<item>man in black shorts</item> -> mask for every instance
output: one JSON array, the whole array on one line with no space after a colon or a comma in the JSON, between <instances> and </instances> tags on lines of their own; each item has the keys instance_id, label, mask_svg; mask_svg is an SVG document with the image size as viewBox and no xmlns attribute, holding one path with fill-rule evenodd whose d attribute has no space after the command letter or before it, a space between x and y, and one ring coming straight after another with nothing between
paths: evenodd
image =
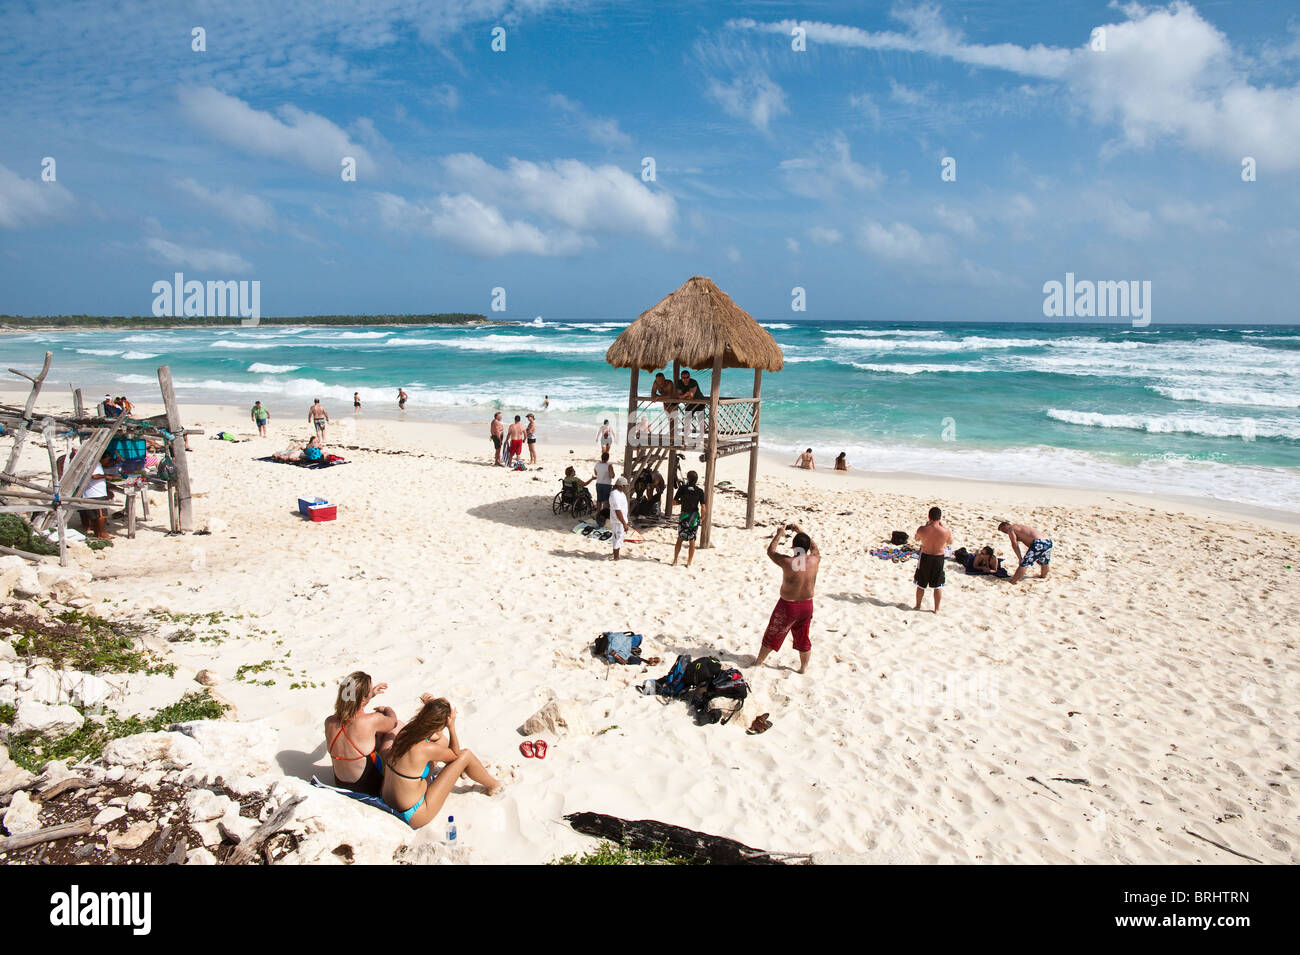
<instances>
[{"instance_id":1,"label":"man in black shorts","mask_svg":"<svg viewBox=\"0 0 1300 955\"><path fill-rule=\"evenodd\" d=\"M689 542L688 557L685 567L689 568L695 554L697 533L706 511L704 502L706 493L696 484L698 477L697 471L690 471L687 475L686 483L679 487L673 500L680 505L678 538L675 544L673 565L676 565L683 542Z\"/></svg>"},{"instance_id":2,"label":"man in black shorts","mask_svg":"<svg viewBox=\"0 0 1300 955\"><path fill-rule=\"evenodd\" d=\"M928 522L919 528L914 536L921 544L921 551L914 579L916 586L916 597L915 610L920 610L925 588L933 589L934 611L939 612L942 589L945 583L945 549L952 544L952 534L942 522L940 507L934 506L928 512Z\"/></svg>"}]
</instances>

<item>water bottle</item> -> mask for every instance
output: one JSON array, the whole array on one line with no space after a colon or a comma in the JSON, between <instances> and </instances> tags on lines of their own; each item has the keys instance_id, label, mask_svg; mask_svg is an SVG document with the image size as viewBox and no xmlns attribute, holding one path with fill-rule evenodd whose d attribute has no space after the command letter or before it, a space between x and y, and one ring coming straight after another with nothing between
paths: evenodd
<instances>
[{"instance_id":1,"label":"water bottle","mask_svg":"<svg viewBox=\"0 0 1300 955\"><path fill-rule=\"evenodd\" d=\"M454 816L449 816L447 824L447 842L450 844L454 844L457 837L457 828L454 821Z\"/></svg>"}]
</instances>

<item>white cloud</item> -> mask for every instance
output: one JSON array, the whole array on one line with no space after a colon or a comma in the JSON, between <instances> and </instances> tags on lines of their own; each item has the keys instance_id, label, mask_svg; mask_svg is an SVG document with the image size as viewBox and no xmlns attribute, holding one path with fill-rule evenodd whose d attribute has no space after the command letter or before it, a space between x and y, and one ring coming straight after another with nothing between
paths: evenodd
<instances>
[{"instance_id":1,"label":"white cloud","mask_svg":"<svg viewBox=\"0 0 1300 955\"><path fill-rule=\"evenodd\" d=\"M592 116L587 113L580 104L559 93L547 96L547 103L552 107L568 115L583 131L586 136L594 142L607 148L626 147L632 145L632 138L620 129L616 119Z\"/></svg>"},{"instance_id":2,"label":"white cloud","mask_svg":"<svg viewBox=\"0 0 1300 955\"><path fill-rule=\"evenodd\" d=\"M734 246L729 246L726 251L727 259L733 264L739 264L743 259L741 252Z\"/></svg>"},{"instance_id":3,"label":"white cloud","mask_svg":"<svg viewBox=\"0 0 1300 955\"><path fill-rule=\"evenodd\" d=\"M0 163L0 227L15 229L28 226L37 226L67 214L75 203L72 193L57 182L46 182L38 178L26 179Z\"/></svg>"},{"instance_id":4,"label":"white cloud","mask_svg":"<svg viewBox=\"0 0 1300 955\"><path fill-rule=\"evenodd\" d=\"M792 191L799 195L827 198L838 197L847 188L858 191L869 191L877 189L885 177L878 167L868 168L852 160L848 140L841 134L837 134L823 145L815 155L781 161L779 165Z\"/></svg>"},{"instance_id":5,"label":"white cloud","mask_svg":"<svg viewBox=\"0 0 1300 955\"><path fill-rule=\"evenodd\" d=\"M746 121L766 133L773 118L789 113L784 91L764 70L753 70L737 76L728 83L716 79L710 80L706 93L731 116Z\"/></svg>"},{"instance_id":6,"label":"white cloud","mask_svg":"<svg viewBox=\"0 0 1300 955\"><path fill-rule=\"evenodd\" d=\"M192 268L207 272L226 273L246 273L252 270L251 264L237 254L213 249L186 248L165 239L154 237L146 240L144 244L150 250L163 262L171 266Z\"/></svg>"},{"instance_id":7,"label":"white cloud","mask_svg":"<svg viewBox=\"0 0 1300 955\"><path fill-rule=\"evenodd\" d=\"M824 246L831 246L839 244L844 237L838 229L818 225L808 228L807 235L814 244Z\"/></svg>"},{"instance_id":8,"label":"white cloud","mask_svg":"<svg viewBox=\"0 0 1300 955\"><path fill-rule=\"evenodd\" d=\"M949 207L941 203L935 206L935 215L944 226L950 231L961 236L968 237L976 235L979 230L974 217L966 211Z\"/></svg>"},{"instance_id":9,"label":"white cloud","mask_svg":"<svg viewBox=\"0 0 1300 955\"><path fill-rule=\"evenodd\" d=\"M942 236L935 234L924 234L909 224L897 221L887 226L873 220L867 220L859 231L859 246L874 257L888 262L915 265L931 265L940 263L949 258L947 243Z\"/></svg>"},{"instance_id":10,"label":"white cloud","mask_svg":"<svg viewBox=\"0 0 1300 955\"><path fill-rule=\"evenodd\" d=\"M472 254L485 257L498 257L518 253L542 256L560 256L573 254L584 246L585 240L576 233L566 230L548 233L525 221L507 219L500 210L467 194L441 195L429 203L412 203L391 193L378 193L376 199L381 219L388 228L427 234Z\"/></svg>"},{"instance_id":11,"label":"white cloud","mask_svg":"<svg viewBox=\"0 0 1300 955\"><path fill-rule=\"evenodd\" d=\"M1300 168L1300 86L1254 85L1245 74L1246 58L1232 48L1225 35L1205 19L1188 3L1178 0L1165 7L1145 7L1134 2L1119 7L1126 20L1098 25L1105 30L1106 50L1094 52L1086 41L1073 48L971 43L943 23L937 8L923 7L896 14L910 28L907 32L871 31L825 23L801 22L811 43L924 54L1063 84L1074 99L1097 123L1118 125L1125 145L1142 148L1168 138L1206 154L1230 159L1254 155L1265 169L1289 170ZM796 20L765 23L744 19L729 22L736 29L788 35ZM895 96L912 94L895 83Z\"/></svg>"},{"instance_id":12,"label":"white cloud","mask_svg":"<svg viewBox=\"0 0 1300 955\"><path fill-rule=\"evenodd\" d=\"M275 211L269 203L254 195L242 192L230 187L210 189L190 178L177 180L177 186L221 217L238 225L253 229L271 229L275 224Z\"/></svg>"},{"instance_id":13,"label":"white cloud","mask_svg":"<svg viewBox=\"0 0 1300 955\"><path fill-rule=\"evenodd\" d=\"M369 152L332 121L289 104L279 107L278 117L270 112L257 110L244 101L209 87L180 89L178 96L191 121L205 129L216 138L251 154L269 156L305 167L324 174L340 175L342 158L350 156L357 161L358 178L373 176L377 168ZM363 127L363 133L373 133L373 127Z\"/></svg>"},{"instance_id":14,"label":"white cloud","mask_svg":"<svg viewBox=\"0 0 1300 955\"><path fill-rule=\"evenodd\" d=\"M474 154L454 154L443 161L449 177L465 191L504 206L517 205L562 226L582 232L643 235L667 242L672 238L677 212L675 200L666 193L652 191L637 177L614 165L590 166L572 159L538 163L511 158L504 169L493 166Z\"/></svg>"},{"instance_id":15,"label":"white cloud","mask_svg":"<svg viewBox=\"0 0 1300 955\"><path fill-rule=\"evenodd\" d=\"M434 88L430 95L432 99L436 104L449 111L453 112L457 110L461 104L461 96L457 88L448 83L444 83Z\"/></svg>"},{"instance_id":16,"label":"white cloud","mask_svg":"<svg viewBox=\"0 0 1300 955\"><path fill-rule=\"evenodd\" d=\"M793 254L799 254L800 250L800 245L797 239L788 236L785 241L787 251Z\"/></svg>"}]
</instances>

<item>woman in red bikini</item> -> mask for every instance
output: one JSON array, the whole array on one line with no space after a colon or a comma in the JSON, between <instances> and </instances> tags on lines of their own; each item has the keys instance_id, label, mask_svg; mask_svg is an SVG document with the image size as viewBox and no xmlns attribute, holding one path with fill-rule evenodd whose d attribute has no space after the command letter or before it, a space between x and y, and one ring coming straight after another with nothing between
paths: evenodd
<instances>
[{"instance_id":1,"label":"woman in red bikini","mask_svg":"<svg viewBox=\"0 0 1300 955\"><path fill-rule=\"evenodd\" d=\"M325 736L336 782L340 787L376 796L380 796L382 783L381 757L391 746L402 724L390 707L376 706L373 712L366 712L366 708L373 698L388 688L386 682L374 686L368 674L357 670L340 683L334 713L325 720Z\"/></svg>"}]
</instances>

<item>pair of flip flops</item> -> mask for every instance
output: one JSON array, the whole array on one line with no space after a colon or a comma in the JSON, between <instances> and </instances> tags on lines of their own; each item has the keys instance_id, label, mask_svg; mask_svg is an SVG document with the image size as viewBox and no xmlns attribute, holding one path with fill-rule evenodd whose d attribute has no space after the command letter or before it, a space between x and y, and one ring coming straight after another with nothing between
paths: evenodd
<instances>
[{"instance_id":1,"label":"pair of flip flops","mask_svg":"<svg viewBox=\"0 0 1300 955\"><path fill-rule=\"evenodd\" d=\"M531 758L544 759L546 755L548 744L543 740L525 741L521 743L519 748L525 758Z\"/></svg>"},{"instance_id":2,"label":"pair of flip flops","mask_svg":"<svg viewBox=\"0 0 1300 955\"><path fill-rule=\"evenodd\" d=\"M768 713L764 713L756 717L747 731L747 735L757 735L765 732L773 726Z\"/></svg>"}]
</instances>

